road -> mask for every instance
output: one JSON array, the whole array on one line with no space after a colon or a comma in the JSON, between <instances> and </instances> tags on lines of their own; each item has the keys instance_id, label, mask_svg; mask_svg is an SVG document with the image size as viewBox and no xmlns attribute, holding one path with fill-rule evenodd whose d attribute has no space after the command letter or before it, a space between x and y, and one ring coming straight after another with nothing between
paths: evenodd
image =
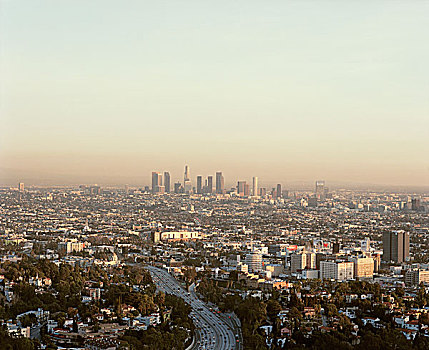
<instances>
[{"instance_id":1,"label":"road","mask_svg":"<svg viewBox=\"0 0 429 350\"><path fill-rule=\"evenodd\" d=\"M238 341L239 335L234 333L233 328L228 325L216 312L212 310L203 302L197 297L193 291L189 292L182 288L176 279L165 270L151 266L146 266L151 274L152 278L158 289L166 293L174 295L181 298L192 307L192 311L190 315L196 328L195 341L192 349L209 350L235 350L240 349L240 345Z\"/></svg>"}]
</instances>

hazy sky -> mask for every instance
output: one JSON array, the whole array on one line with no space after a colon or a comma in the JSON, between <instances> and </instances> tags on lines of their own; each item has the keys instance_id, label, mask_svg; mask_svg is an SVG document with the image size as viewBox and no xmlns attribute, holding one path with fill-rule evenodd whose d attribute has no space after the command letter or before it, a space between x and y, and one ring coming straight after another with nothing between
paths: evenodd
<instances>
[{"instance_id":1,"label":"hazy sky","mask_svg":"<svg viewBox=\"0 0 429 350\"><path fill-rule=\"evenodd\" d=\"M151 170L171 170L174 180L181 177L185 163L190 165L192 177L223 170L228 184L238 179L250 180L254 175L267 182L291 182L316 180L406 185L429 185L429 1L218 1L82 1L0 0L0 116L0 186L21 180L33 183L87 182L148 184Z\"/></svg>"}]
</instances>

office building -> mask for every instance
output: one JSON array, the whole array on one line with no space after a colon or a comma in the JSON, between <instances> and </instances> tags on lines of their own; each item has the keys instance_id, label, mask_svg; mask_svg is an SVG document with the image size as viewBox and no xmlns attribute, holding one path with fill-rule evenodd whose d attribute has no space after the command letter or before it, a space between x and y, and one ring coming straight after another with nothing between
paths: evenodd
<instances>
[{"instance_id":1,"label":"office building","mask_svg":"<svg viewBox=\"0 0 429 350\"><path fill-rule=\"evenodd\" d=\"M176 182L174 185L174 192L175 194L179 194L184 193L184 190L182 184L180 182Z\"/></svg>"},{"instance_id":2,"label":"office building","mask_svg":"<svg viewBox=\"0 0 429 350\"><path fill-rule=\"evenodd\" d=\"M168 172L164 172L164 184L166 194L171 192L171 182L170 173Z\"/></svg>"},{"instance_id":3,"label":"office building","mask_svg":"<svg viewBox=\"0 0 429 350\"><path fill-rule=\"evenodd\" d=\"M224 180L224 176L223 178L222 172L216 172L216 193L219 194L223 194L224 192L224 186L225 188Z\"/></svg>"},{"instance_id":4,"label":"office building","mask_svg":"<svg viewBox=\"0 0 429 350\"><path fill-rule=\"evenodd\" d=\"M24 184L22 181L20 184L19 182L18 188L19 192L24 192Z\"/></svg>"},{"instance_id":5,"label":"office building","mask_svg":"<svg viewBox=\"0 0 429 350\"><path fill-rule=\"evenodd\" d=\"M320 271L320 262L328 259L328 254L324 253L322 253L318 252L317 254L316 252L316 269L319 269Z\"/></svg>"},{"instance_id":6,"label":"office building","mask_svg":"<svg viewBox=\"0 0 429 350\"><path fill-rule=\"evenodd\" d=\"M150 234L152 242L155 243L159 242L161 239L161 232L157 231L153 231L155 232L151 232L151 234Z\"/></svg>"},{"instance_id":7,"label":"office building","mask_svg":"<svg viewBox=\"0 0 429 350\"><path fill-rule=\"evenodd\" d=\"M319 279L320 271L315 269L305 269L301 271L301 278L304 279Z\"/></svg>"},{"instance_id":8,"label":"office building","mask_svg":"<svg viewBox=\"0 0 429 350\"><path fill-rule=\"evenodd\" d=\"M305 268L306 264L306 258L305 254L293 254L290 259L291 269L291 273L295 273Z\"/></svg>"},{"instance_id":9,"label":"office building","mask_svg":"<svg viewBox=\"0 0 429 350\"><path fill-rule=\"evenodd\" d=\"M243 196L245 195L245 191L246 181L238 181L237 186L237 192L239 196Z\"/></svg>"},{"instance_id":10,"label":"office building","mask_svg":"<svg viewBox=\"0 0 429 350\"><path fill-rule=\"evenodd\" d=\"M361 250L364 252L370 252L370 240L368 236L365 240L361 241Z\"/></svg>"},{"instance_id":11,"label":"office building","mask_svg":"<svg viewBox=\"0 0 429 350\"><path fill-rule=\"evenodd\" d=\"M368 257L363 257L365 258L355 258L352 260L354 263L354 275L355 277L366 278L371 278L373 277L374 269L374 261L372 258Z\"/></svg>"},{"instance_id":12,"label":"office building","mask_svg":"<svg viewBox=\"0 0 429 350\"><path fill-rule=\"evenodd\" d=\"M62 242L58 243L58 250L63 251L67 254L69 254L73 252L80 252L85 248L85 244L80 242L74 242L68 241L66 242Z\"/></svg>"},{"instance_id":13,"label":"office building","mask_svg":"<svg viewBox=\"0 0 429 350\"><path fill-rule=\"evenodd\" d=\"M212 192L213 194L213 176L208 176L207 179L207 193L211 194Z\"/></svg>"},{"instance_id":14,"label":"office building","mask_svg":"<svg viewBox=\"0 0 429 350\"><path fill-rule=\"evenodd\" d=\"M315 187L315 197L320 200L324 200L325 198L325 181L319 181L321 180L317 181L316 180Z\"/></svg>"},{"instance_id":15,"label":"office building","mask_svg":"<svg viewBox=\"0 0 429 350\"><path fill-rule=\"evenodd\" d=\"M188 166L189 165L185 165L184 177L184 181L183 185L185 193L190 194L192 190L192 183L190 179L190 170Z\"/></svg>"},{"instance_id":16,"label":"office building","mask_svg":"<svg viewBox=\"0 0 429 350\"><path fill-rule=\"evenodd\" d=\"M276 189L276 197L278 198L282 198L282 188L281 184L277 184Z\"/></svg>"},{"instance_id":17,"label":"office building","mask_svg":"<svg viewBox=\"0 0 429 350\"><path fill-rule=\"evenodd\" d=\"M253 178L252 195L255 196L259 196L258 187L258 177L253 177Z\"/></svg>"},{"instance_id":18,"label":"office building","mask_svg":"<svg viewBox=\"0 0 429 350\"><path fill-rule=\"evenodd\" d=\"M404 231L395 231L391 232L383 232L383 260L387 262L392 261L396 263L401 263L408 260L409 256L409 233Z\"/></svg>"},{"instance_id":19,"label":"office building","mask_svg":"<svg viewBox=\"0 0 429 350\"><path fill-rule=\"evenodd\" d=\"M381 254L377 253L375 253L374 255L373 253L374 267L374 272L378 273L379 270L381 265Z\"/></svg>"},{"instance_id":20,"label":"office building","mask_svg":"<svg viewBox=\"0 0 429 350\"><path fill-rule=\"evenodd\" d=\"M157 172L152 172L152 193L158 193L159 187L160 186L162 186L162 177L161 173Z\"/></svg>"},{"instance_id":21,"label":"office building","mask_svg":"<svg viewBox=\"0 0 429 350\"><path fill-rule=\"evenodd\" d=\"M320 279L334 279L338 281L342 281L349 280L354 278L354 262L348 262L326 261L320 261Z\"/></svg>"},{"instance_id":22,"label":"office building","mask_svg":"<svg viewBox=\"0 0 429 350\"><path fill-rule=\"evenodd\" d=\"M246 255L245 264L249 266L248 267L249 272L258 272L262 271L262 255L259 253L254 251L249 254Z\"/></svg>"},{"instance_id":23,"label":"office building","mask_svg":"<svg viewBox=\"0 0 429 350\"><path fill-rule=\"evenodd\" d=\"M250 197L250 188L249 184L245 183L244 188L244 196L248 197L249 195Z\"/></svg>"},{"instance_id":24,"label":"office building","mask_svg":"<svg viewBox=\"0 0 429 350\"><path fill-rule=\"evenodd\" d=\"M405 276L405 282L407 286L417 286L421 284L419 283L424 283L425 285L429 285L429 272L428 270L416 269L411 269L406 271Z\"/></svg>"},{"instance_id":25,"label":"office building","mask_svg":"<svg viewBox=\"0 0 429 350\"><path fill-rule=\"evenodd\" d=\"M188 165L185 165L184 176L184 181L189 180L190 180L190 169Z\"/></svg>"},{"instance_id":26,"label":"office building","mask_svg":"<svg viewBox=\"0 0 429 350\"><path fill-rule=\"evenodd\" d=\"M102 190L100 186L96 185L92 186L90 186L89 189L89 193L91 194L100 195L102 192Z\"/></svg>"},{"instance_id":27,"label":"office building","mask_svg":"<svg viewBox=\"0 0 429 350\"><path fill-rule=\"evenodd\" d=\"M420 210L421 206L421 200L418 198L413 198L411 201L411 210L416 211Z\"/></svg>"},{"instance_id":28,"label":"office building","mask_svg":"<svg viewBox=\"0 0 429 350\"><path fill-rule=\"evenodd\" d=\"M291 257L291 272L294 273L300 270L307 269L315 269L316 267L316 254L314 253L309 252L307 253L302 253L292 254Z\"/></svg>"},{"instance_id":29,"label":"office building","mask_svg":"<svg viewBox=\"0 0 429 350\"><path fill-rule=\"evenodd\" d=\"M271 276L273 277L277 277L282 274L284 273L284 266L281 264L267 264L269 265L265 265L265 271L267 271L271 272Z\"/></svg>"},{"instance_id":30,"label":"office building","mask_svg":"<svg viewBox=\"0 0 429 350\"><path fill-rule=\"evenodd\" d=\"M340 244L338 242L334 242L332 246L332 253L334 254L338 254L340 249Z\"/></svg>"},{"instance_id":31,"label":"office building","mask_svg":"<svg viewBox=\"0 0 429 350\"><path fill-rule=\"evenodd\" d=\"M202 176L197 176L197 186L196 190L197 194L202 194L203 192L202 180Z\"/></svg>"}]
</instances>

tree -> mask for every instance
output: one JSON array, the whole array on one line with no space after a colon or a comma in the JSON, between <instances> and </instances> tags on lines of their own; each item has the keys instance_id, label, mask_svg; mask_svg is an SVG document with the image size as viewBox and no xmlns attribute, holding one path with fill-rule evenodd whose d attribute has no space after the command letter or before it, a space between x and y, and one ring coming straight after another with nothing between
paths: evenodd
<instances>
[{"instance_id":1,"label":"tree","mask_svg":"<svg viewBox=\"0 0 429 350\"><path fill-rule=\"evenodd\" d=\"M274 321L278 314L281 310L282 309L280 303L276 300L271 299L267 302L266 311L267 309L267 314L271 321Z\"/></svg>"},{"instance_id":2,"label":"tree","mask_svg":"<svg viewBox=\"0 0 429 350\"><path fill-rule=\"evenodd\" d=\"M335 305L331 303L327 304L326 304L324 308L324 312L325 316L330 317L336 316L338 315L338 311Z\"/></svg>"}]
</instances>

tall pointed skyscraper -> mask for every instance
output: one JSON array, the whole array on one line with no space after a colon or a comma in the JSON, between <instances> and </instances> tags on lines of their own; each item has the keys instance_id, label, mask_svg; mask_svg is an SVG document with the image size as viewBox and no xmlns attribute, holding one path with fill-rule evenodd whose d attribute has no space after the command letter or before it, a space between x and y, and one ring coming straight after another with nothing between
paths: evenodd
<instances>
[{"instance_id":1,"label":"tall pointed skyscraper","mask_svg":"<svg viewBox=\"0 0 429 350\"><path fill-rule=\"evenodd\" d=\"M192 189L192 184L190 178L190 170L188 166L189 165L185 165L184 178L184 187L185 193L190 193Z\"/></svg>"}]
</instances>

